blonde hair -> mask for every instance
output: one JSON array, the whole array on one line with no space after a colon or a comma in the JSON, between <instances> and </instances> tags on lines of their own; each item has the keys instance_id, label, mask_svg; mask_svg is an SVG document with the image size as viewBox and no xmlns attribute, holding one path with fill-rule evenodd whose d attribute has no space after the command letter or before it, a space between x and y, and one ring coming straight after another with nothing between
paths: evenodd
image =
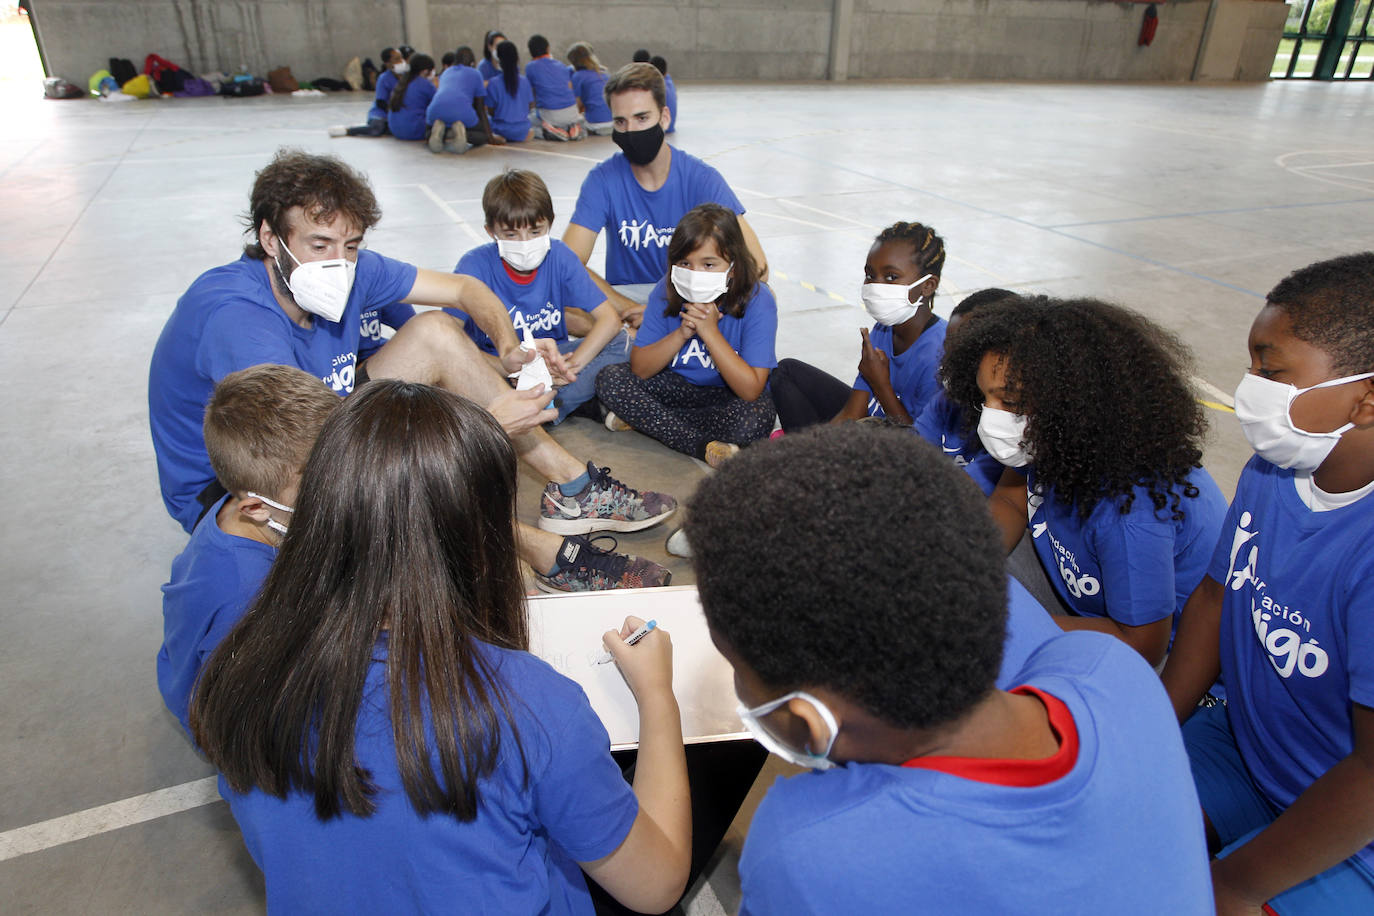
<instances>
[{"instance_id":1,"label":"blonde hair","mask_svg":"<svg viewBox=\"0 0 1374 916\"><path fill-rule=\"evenodd\" d=\"M573 43L568 49L567 56L569 63L579 70L586 69L602 72L606 72L606 68L599 60L592 46L588 42L581 41Z\"/></svg>"}]
</instances>

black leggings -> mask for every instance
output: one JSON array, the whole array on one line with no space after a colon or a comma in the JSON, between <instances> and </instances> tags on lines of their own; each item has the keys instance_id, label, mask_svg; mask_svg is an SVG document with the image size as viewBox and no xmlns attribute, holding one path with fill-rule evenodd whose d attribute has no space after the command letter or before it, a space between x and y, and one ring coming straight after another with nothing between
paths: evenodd
<instances>
[{"instance_id":1,"label":"black leggings","mask_svg":"<svg viewBox=\"0 0 1374 916\"><path fill-rule=\"evenodd\" d=\"M854 389L843 381L803 361L788 358L781 361L770 377L770 387L779 420L784 431L791 432L811 426L829 422L844 409Z\"/></svg>"},{"instance_id":2,"label":"black leggings","mask_svg":"<svg viewBox=\"0 0 1374 916\"><path fill-rule=\"evenodd\" d=\"M700 459L704 458L706 446L712 441L723 441L743 446L768 436L772 429L775 417L773 401L767 387L755 401L745 401L726 386L697 385L667 368L648 379L642 379L633 373L628 363L605 366L597 376L597 396L603 405L637 430L654 438L673 449Z\"/></svg>"}]
</instances>

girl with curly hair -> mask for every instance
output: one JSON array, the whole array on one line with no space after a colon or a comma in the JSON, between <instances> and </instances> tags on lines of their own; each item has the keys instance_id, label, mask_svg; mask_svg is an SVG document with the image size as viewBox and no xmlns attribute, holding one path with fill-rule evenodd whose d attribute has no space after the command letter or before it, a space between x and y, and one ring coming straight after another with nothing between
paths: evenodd
<instances>
[{"instance_id":1,"label":"girl with curly hair","mask_svg":"<svg viewBox=\"0 0 1374 916\"><path fill-rule=\"evenodd\" d=\"M1200 463L1207 422L1189 384L1187 348L1170 333L1134 312L1096 300L1055 300L1039 297L989 305L970 317L950 345L940 369L941 380L988 451L1006 467L988 501L1009 552L1020 542L1029 520L1032 543L1041 564L1070 615L1055 618L1063 629L1093 629L1121 637L1154 665L1166 654L1179 611L1205 572L1226 511L1226 500Z\"/></svg>"},{"instance_id":2,"label":"girl with curly hair","mask_svg":"<svg viewBox=\"0 0 1374 916\"><path fill-rule=\"evenodd\" d=\"M933 304L945 259L944 241L933 229L916 222L898 222L884 229L873 242L866 258L861 296L866 310L876 323L869 329L862 329L858 374L851 386L802 360L783 359L770 382L781 426L787 433L821 423L884 417L910 427L939 388L935 378L947 324L933 313Z\"/></svg>"}]
</instances>

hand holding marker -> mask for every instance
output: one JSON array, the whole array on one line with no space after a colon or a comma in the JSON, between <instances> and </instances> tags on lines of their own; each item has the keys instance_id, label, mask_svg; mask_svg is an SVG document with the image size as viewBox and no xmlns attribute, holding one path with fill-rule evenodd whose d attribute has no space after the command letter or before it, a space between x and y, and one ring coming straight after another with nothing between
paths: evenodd
<instances>
[{"instance_id":1,"label":"hand holding marker","mask_svg":"<svg viewBox=\"0 0 1374 916\"><path fill-rule=\"evenodd\" d=\"M657 620L650 620L641 626L624 641L627 646L633 646L643 639L646 635L657 627ZM611 663L614 659L609 651L604 650L594 659L594 664L601 665Z\"/></svg>"}]
</instances>

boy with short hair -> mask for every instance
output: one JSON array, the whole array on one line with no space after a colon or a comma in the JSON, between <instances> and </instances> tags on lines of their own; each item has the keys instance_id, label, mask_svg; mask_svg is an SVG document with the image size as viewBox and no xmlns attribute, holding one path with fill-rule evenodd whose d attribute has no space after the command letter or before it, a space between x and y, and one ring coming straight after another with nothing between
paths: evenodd
<instances>
[{"instance_id":1,"label":"boy with short hair","mask_svg":"<svg viewBox=\"0 0 1374 916\"><path fill-rule=\"evenodd\" d=\"M1374 564L1374 343L1374 251L1315 263L1290 275L1272 290L1249 331L1250 370L1236 390L1235 411L1255 454L1242 473L1209 571L1183 609L1173 651L1161 676L1181 722L1213 850L1221 850L1212 870L1219 913L1374 913ZM1219 672L1226 688L1226 705L1197 706Z\"/></svg>"},{"instance_id":2,"label":"boy with short hair","mask_svg":"<svg viewBox=\"0 0 1374 916\"><path fill-rule=\"evenodd\" d=\"M203 662L245 612L267 574L289 522L303 466L322 425L340 401L320 380L299 369L280 365L260 365L229 374L217 385L206 407L204 425L206 446L216 475L228 491L199 521L184 551L173 561L170 581L163 585L164 641L157 658L158 685L167 706L188 733L189 700Z\"/></svg>"},{"instance_id":3,"label":"boy with short hair","mask_svg":"<svg viewBox=\"0 0 1374 916\"><path fill-rule=\"evenodd\" d=\"M785 759L819 770L775 783L757 810L741 857L742 913L852 912L861 913L1212 913L1202 823L1181 740L1158 680L1139 656L1118 640L1096 633L1061 633L1032 651L1009 693L995 687L1006 634L1006 587L997 534L982 497L936 449L903 430L850 425L817 427L745 450L700 484L687 518L701 600L713 641L734 667L742 719L757 739ZM809 511L794 512L800 493Z\"/></svg>"},{"instance_id":4,"label":"boy with short hair","mask_svg":"<svg viewBox=\"0 0 1374 916\"><path fill-rule=\"evenodd\" d=\"M669 134L675 132L678 113L678 97L674 81L668 71L666 59L658 54L649 59L653 66L658 69L665 82L665 89L666 105L671 115L670 123L665 132Z\"/></svg>"},{"instance_id":5,"label":"boy with short hair","mask_svg":"<svg viewBox=\"0 0 1374 916\"><path fill-rule=\"evenodd\" d=\"M578 110L571 80L571 68L566 64L551 57L549 41L544 36L535 34L529 38L527 45L531 59L525 68L525 74L531 85L535 100L535 119L546 140L568 141L585 139L587 135L582 114Z\"/></svg>"}]
</instances>

